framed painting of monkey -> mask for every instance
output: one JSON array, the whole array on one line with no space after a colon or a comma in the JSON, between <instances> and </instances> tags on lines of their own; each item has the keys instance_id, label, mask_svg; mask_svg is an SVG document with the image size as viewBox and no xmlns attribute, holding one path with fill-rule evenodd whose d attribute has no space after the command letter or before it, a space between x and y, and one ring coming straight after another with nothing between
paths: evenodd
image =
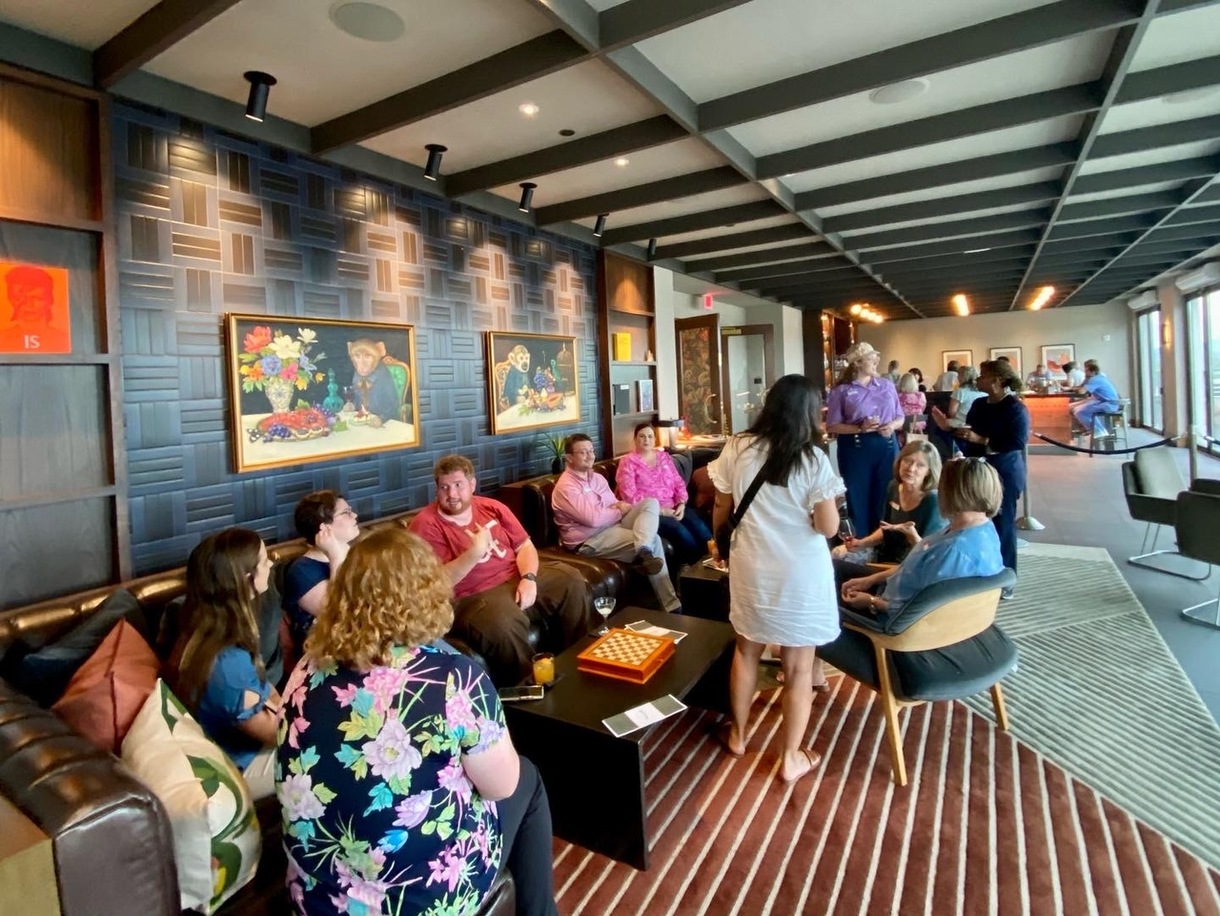
<instances>
[{"instance_id":1,"label":"framed painting of monkey","mask_svg":"<svg viewBox=\"0 0 1220 916\"><path fill-rule=\"evenodd\" d=\"M550 335L489 331L487 335L487 366L492 434L498 434L578 422L581 414L575 356L575 338Z\"/></svg>"},{"instance_id":2,"label":"framed painting of monkey","mask_svg":"<svg viewBox=\"0 0 1220 916\"><path fill-rule=\"evenodd\" d=\"M227 367L234 466L238 473L288 465L303 464L378 451L414 447L420 445L414 327L406 325L262 315L225 315Z\"/></svg>"}]
</instances>

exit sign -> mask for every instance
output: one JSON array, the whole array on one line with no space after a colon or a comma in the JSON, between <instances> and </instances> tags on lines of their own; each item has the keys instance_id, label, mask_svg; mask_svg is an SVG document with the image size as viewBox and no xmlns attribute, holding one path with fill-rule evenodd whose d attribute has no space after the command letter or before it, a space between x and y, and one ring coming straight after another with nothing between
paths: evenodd
<instances>
[{"instance_id":1,"label":"exit sign","mask_svg":"<svg viewBox=\"0 0 1220 916\"><path fill-rule=\"evenodd\" d=\"M714 307L714 295L711 293L705 293L703 297L703 307L707 310L712 310Z\"/></svg>"}]
</instances>

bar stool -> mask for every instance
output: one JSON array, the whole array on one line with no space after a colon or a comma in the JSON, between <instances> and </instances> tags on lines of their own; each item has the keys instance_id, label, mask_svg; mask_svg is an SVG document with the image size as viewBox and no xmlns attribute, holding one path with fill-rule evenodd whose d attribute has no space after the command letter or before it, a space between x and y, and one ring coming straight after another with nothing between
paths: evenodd
<instances>
[{"instance_id":1,"label":"bar stool","mask_svg":"<svg viewBox=\"0 0 1220 916\"><path fill-rule=\"evenodd\" d=\"M1113 452L1117 442L1121 439L1123 450L1128 447L1126 411L1130 404L1130 398L1123 398L1118 400L1118 407L1114 410L1096 415L1099 417L1108 436L1101 440L1102 450L1106 452ZM1094 453L1093 436L1090 435L1090 459Z\"/></svg>"}]
</instances>

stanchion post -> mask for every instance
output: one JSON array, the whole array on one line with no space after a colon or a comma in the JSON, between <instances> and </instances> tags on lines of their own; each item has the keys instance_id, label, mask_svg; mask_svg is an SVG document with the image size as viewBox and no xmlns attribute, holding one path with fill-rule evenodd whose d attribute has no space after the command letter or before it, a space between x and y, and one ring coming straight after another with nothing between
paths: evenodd
<instances>
[{"instance_id":1,"label":"stanchion post","mask_svg":"<svg viewBox=\"0 0 1220 916\"><path fill-rule=\"evenodd\" d=\"M1023 514L1016 522L1018 529L1037 531L1044 530L1045 526L1032 516L1030 508L1030 489L1028 480L1029 474L1029 447L1027 442L1023 448L1027 480L1023 496Z\"/></svg>"}]
</instances>

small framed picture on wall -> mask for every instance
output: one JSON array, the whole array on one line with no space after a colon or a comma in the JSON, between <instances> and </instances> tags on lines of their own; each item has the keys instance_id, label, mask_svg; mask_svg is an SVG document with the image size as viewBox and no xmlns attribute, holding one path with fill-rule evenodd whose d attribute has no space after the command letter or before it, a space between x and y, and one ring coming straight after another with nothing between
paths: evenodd
<instances>
[{"instance_id":1,"label":"small framed picture on wall","mask_svg":"<svg viewBox=\"0 0 1220 916\"><path fill-rule=\"evenodd\" d=\"M994 347L989 349L989 359L993 361L1003 358L1007 360L1018 376L1024 377L1022 361L1022 348L1018 347Z\"/></svg>"},{"instance_id":2,"label":"small framed picture on wall","mask_svg":"<svg viewBox=\"0 0 1220 916\"><path fill-rule=\"evenodd\" d=\"M947 371L949 363L955 361L959 366L973 365L973 352L969 349L964 350L948 350L942 351L942 359L940 369L941 372Z\"/></svg>"},{"instance_id":3,"label":"small framed picture on wall","mask_svg":"<svg viewBox=\"0 0 1220 916\"><path fill-rule=\"evenodd\" d=\"M1041 345L1041 361L1054 380L1066 380L1066 372L1062 367L1066 363L1075 361L1075 355L1074 344L1058 344L1054 345Z\"/></svg>"},{"instance_id":4,"label":"small framed picture on wall","mask_svg":"<svg viewBox=\"0 0 1220 916\"><path fill-rule=\"evenodd\" d=\"M654 402L654 387L652 379L641 379L637 381L639 396L638 402L640 412L650 412L655 409Z\"/></svg>"}]
</instances>

